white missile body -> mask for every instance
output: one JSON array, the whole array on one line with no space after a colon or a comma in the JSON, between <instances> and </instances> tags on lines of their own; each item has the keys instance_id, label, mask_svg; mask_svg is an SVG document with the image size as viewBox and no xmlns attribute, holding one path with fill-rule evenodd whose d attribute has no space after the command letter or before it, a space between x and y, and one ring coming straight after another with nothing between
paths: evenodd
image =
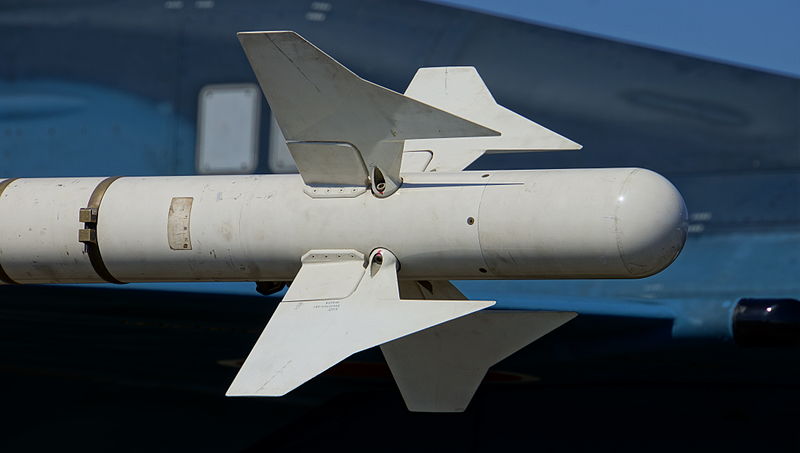
<instances>
[{"instance_id":1,"label":"white missile body","mask_svg":"<svg viewBox=\"0 0 800 453\"><path fill-rule=\"evenodd\" d=\"M636 168L508 171L461 171L485 152L579 150L577 144L496 104L474 68L422 68L403 96L359 78L293 32L251 32L238 35L299 168L300 175L10 179L0 181L0 281L4 284L197 281L291 282L291 286L227 393L232 396L280 396L356 352L380 345L411 411L463 411L489 366L575 317L575 312L483 312L493 301L467 301L448 279L482 279L643 278L663 270L677 257L685 242L688 216L682 197L669 181L650 171Z\"/></svg>"},{"instance_id":2,"label":"white missile body","mask_svg":"<svg viewBox=\"0 0 800 453\"><path fill-rule=\"evenodd\" d=\"M96 240L105 268L119 282L199 281L292 281L300 268L300 257L310 250L351 249L367 254L380 246L393 252L401 265L397 278L417 280L462 279L641 278L662 270L675 259L684 242L686 211L678 192L665 178L644 169L613 169L509 171L403 174L403 189L383 200L363 189L359 195L337 198L313 198L298 175L165 177L136 177L116 179L106 190L97 214ZM56 179L19 179L11 182L0 197L0 248L0 265L11 280L18 283L71 283L102 282L77 234L83 226L78 217L101 178L62 178ZM175 207L182 202L186 210Z\"/></svg>"}]
</instances>

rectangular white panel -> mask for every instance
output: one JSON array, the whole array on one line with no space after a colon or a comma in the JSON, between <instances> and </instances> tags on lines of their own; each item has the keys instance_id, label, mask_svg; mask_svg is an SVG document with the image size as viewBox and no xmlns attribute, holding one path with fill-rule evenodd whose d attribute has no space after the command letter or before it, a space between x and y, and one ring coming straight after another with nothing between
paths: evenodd
<instances>
[{"instance_id":1,"label":"rectangular white panel","mask_svg":"<svg viewBox=\"0 0 800 453\"><path fill-rule=\"evenodd\" d=\"M258 87L253 84L223 84L219 85L207 85L200 91L198 107L198 133L196 159L197 172L203 174L233 174L254 172L258 163L258 148L260 105L261 95Z\"/></svg>"}]
</instances>

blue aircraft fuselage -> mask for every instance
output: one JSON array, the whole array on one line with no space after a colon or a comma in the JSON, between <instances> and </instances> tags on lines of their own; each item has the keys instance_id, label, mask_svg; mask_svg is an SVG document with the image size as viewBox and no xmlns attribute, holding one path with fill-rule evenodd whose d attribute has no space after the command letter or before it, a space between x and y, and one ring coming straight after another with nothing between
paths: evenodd
<instances>
[{"instance_id":1,"label":"blue aircraft fuselage","mask_svg":"<svg viewBox=\"0 0 800 453\"><path fill-rule=\"evenodd\" d=\"M126 0L105 4L81 1L11 4L0 11L0 177L135 175L184 175L197 173L198 95L207 85L256 83L234 34L241 30L295 29L364 78L402 92L419 66L476 66L499 103L584 145L583 151L484 156L469 169L561 168L630 166L649 168L667 176L683 194L690 212L690 236L682 254L668 270L643 280L616 280L461 282L457 285L472 299L498 299L498 308L574 310L586 315L668 319L672 338L732 339L734 311L741 299L800 299L800 80L426 3L387 0L320 2L261 1L199 2ZM262 104L256 172L270 172L269 107Z\"/></svg>"}]
</instances>

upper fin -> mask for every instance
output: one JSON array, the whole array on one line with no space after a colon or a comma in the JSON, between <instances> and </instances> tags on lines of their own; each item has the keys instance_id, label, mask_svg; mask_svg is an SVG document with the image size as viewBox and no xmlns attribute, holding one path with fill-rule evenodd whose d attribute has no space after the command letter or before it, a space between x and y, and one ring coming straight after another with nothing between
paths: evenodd
<instances>
[{"instance_id":1,"label":"upper fin","mask_svg":"<svg viewBox=\"0 0 800 453\"><path fill-rule=\"evenodd\" d=\"M450 138L409 140L405 142L405 151L430 150L433 154L433 158L422 171L461 171L486 152L511 152L577 150L582 149L580 145L564 137L497 104L474 67L438 67L436 68L420 68L406 90L405 95L414 98L500 132L500 136L469 138L471 139Z\"/></svg>"},{"instance_id":2,"label":"upper fin","mask_svg":"<svg viewBox=\"0 0 800 453\"><path fill-rule=\"evenodd\" d=\"M395 257L389 250L377 249L372 254L365 268L363 255L353 250L311 251L303 257L300 271L273 315L227 392L227 396L280 396L295 388L354 353L474 312L493 305L493 301L437 300L400 300Z\"/></svg>"},{"instance_id":3,"label":"upper fin","mask_svg":"<svg viewBox=\"0 0 800 453\"><path fill-rule=\"evenodd\" d=\"M403 141L410 139L499 135L495 131L362 79L294 32L288 31L269 32L239 32L238 37L294 157L304 181L309 184L335 184L364 185L366 176L370 177L376 195L389 195L399 186ZM342 160L348 162L331 171L330 162ZM385 182L384 191L376 190L376 180Z\"/></svg>"}]
</instances>

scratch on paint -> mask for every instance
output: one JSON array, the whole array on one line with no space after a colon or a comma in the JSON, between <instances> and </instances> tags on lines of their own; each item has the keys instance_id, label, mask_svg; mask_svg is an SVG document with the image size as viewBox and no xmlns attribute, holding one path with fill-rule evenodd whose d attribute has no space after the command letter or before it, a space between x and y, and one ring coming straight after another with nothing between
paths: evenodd
<instances>
[{"instance_id":1,"label":"scratch on paint","mask_svg":"<svg viewBox=\"0 0 800 453\"><path fill-rule=\"evenodd\" d=\"M290 360L289 360L278 370L268 379L259 387L256 393L262 393L263 389L277 377L294 361Z\"/></svg>"},{"instance_id":2,"label":"scratch on paint","mask_svg":"<svg viewBox=\"0 0 800 453\"><path fill-rule=\"evenodd\" d=\"M294 65L297 70L307 81L313 85L317 92L321 93L321 91L317 85L303 72L299 65L297 65L291 57L288 56L272 38L271 36L267 35L265 36L270 40L273 45L288 61Z\"/></svg>"}]
</instances>

